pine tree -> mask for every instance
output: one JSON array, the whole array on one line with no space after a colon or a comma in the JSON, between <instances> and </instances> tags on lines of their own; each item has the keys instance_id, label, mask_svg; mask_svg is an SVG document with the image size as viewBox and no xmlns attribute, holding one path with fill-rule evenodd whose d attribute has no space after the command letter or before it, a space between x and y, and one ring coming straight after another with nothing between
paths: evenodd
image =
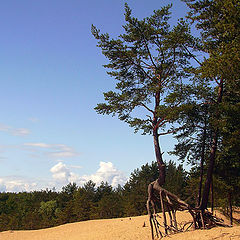
<instances>
[{"instance_id":1,"label":"pine tree","mask_svg":"<svg viewBox=\"0 0 240 240\"><path fill-rule=\"evenodd\" d=\"M94 36L98 41L98 46L109 61L104 67L111 70L107 73L117 80L115 91L111 91L104 93L105 103L98 104L95 110L100 114L117 115L119 119L127 123L137 131L142 130L142 134L152 134L154 144L156 159L158 164L159 172L158 180L161 186L165 181L165 167L159 142L159 136L175 131L173 125L184 102L188 95L187 89L183 82L190 75L187 70L190 66L189 60L194 56L186 49L194 47L194 40L189 33L189 28L183 21L171 28L169 22L171 4L158 10L154 11L153 15L142 20L132 17L130 8L125 4L125 17L126 23L123 27L125 32L116 39L111 39L108 34L100 34L100 32L96 27L92 26L92 32Z\"/></svg>"},{"instance_id":2,"label":"pine tree","mask_svg":"<svg viewBox=\"0 0 240 240\"><path fill-rule=\"evenodd\" d=\"M198 73L202 80L212 85L215 83L216 95L212 102L212 111L211 124L213 129L212 136L212 145L210 151L210 157L209 161L206 181L203 192L201 204L201 209L206 210L208 201L210 188L211 186L219 141L221 140L225 122L224 118L226 106L230 107L231 103L227 100L226 96L230 93L234 95L239 95L240 85L239 77L240 75L240 28L239 26L240 10L239 0L227 0L223 1L217 0L204 1L186 0L187 4L191 10L188 17L193 20L197 28L201 31L202 49L210 56L205 59L198 70ZM238 100L236 104L240 104Z\"/></svg>"}]
</instances>

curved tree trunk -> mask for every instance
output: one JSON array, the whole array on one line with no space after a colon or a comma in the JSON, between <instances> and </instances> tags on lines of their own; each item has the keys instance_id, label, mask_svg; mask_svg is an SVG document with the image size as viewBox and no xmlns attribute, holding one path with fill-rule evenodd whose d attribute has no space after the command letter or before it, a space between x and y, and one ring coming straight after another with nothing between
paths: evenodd
<instances>
[{"instance_id":1,"label":"curved tree trunk","mask_svg":"<svg viewBox=\"0 0 240 240\"><path fill-rule=\"evenodd\" d=\"M165 181L166 172L165 168L165 164L164 164L161 151L159 142L159 138L158 133L156 129L154 129L153 132L154 146L156 159L158 164L159 174L158 181L160 186L164 185Z\"/></svg>"}]
</instances>

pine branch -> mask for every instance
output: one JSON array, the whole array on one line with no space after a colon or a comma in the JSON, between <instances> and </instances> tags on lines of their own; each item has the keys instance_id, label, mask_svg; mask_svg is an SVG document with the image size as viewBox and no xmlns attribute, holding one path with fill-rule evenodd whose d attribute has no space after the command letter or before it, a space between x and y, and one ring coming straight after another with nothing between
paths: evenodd
<instances>
[{"instance_id":1,"label":"pine branch","mask_svg":"<svg viewBox=\"0 0 240 240\"><path fill-rule=\"evenodd\" d=\"M170 134L175 133L180 130L184 128L183 127L179 127L179 128L172 130L168 130L167 132L161 133L160 132L159 136Z\"/></svg>"},{"instance_id":2,"label":"pine branch","mask_svg":"<svg viewBox=\"0 0 240 240\"><path fill-rule=\"evenodd\" d=\"M202 63L189 51L186 46L183 46L183 47L194 60L201 66L202 66Z\"/></svg>"},{"instance_id":3,"label":"pine branch","mask_svg":"<svg viewBox=\"0 0 240 240\"><path fill-rule=\"evenodd\" d=\"M140 105L144 107L146 109L153 114L154 114L154 111L147 107L144 103L140 103Z\"/></svg>"},{"instance_id":4,"label":"pine branch","mask_svg":"<svg viewBox=\"0 0 240 240\"><path fill-rule=\"evenodd\" d=\"M143 34L143 37L144 43L149 55L150 59L152 63L156 70L157 68L157 67L154 61L153 60L152 55L150 51L147 42L146 44L146 40Z\"/></svg>"}]
</instances>

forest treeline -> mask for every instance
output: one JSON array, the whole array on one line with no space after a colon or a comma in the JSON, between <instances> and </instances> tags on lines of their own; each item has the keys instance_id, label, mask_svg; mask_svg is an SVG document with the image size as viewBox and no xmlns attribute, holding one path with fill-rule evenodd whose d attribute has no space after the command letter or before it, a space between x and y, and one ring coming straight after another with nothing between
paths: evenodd
<instances>
[{"instance_id":1,"label":"forest treeline","mask_svg":"<svg viewBox=\"0 0 240 240\"><path fill-rule=\"evenodd\" d=\"M90 181L81 186L77 186L76 183L70 183L63 187L61 191L57 191L48 189L39 191L14 193L6 192L0 193L0 231L10 230L31 229L38 229L56 226L67 223L95 219L112 218L132 216L146 214L147 188L149 182L155 180L158 175L158 167L156 162L144 165L140 168L132 172L128 181L125 185L114 188L106 182L102 182L98 187L94 182ZM196 202L198 192L199 168L193 168L188 174L184 169L182 165L177 165L171 161L166 164L166 181L165 188L181 197L193 206ZM226 211L228 204L228 196L226 190L226 184L219 178L215 180L214 200L216 206L220 206ZM240 206L239 194L234 194L233 205Z\"/></svg>"}]
</instances>

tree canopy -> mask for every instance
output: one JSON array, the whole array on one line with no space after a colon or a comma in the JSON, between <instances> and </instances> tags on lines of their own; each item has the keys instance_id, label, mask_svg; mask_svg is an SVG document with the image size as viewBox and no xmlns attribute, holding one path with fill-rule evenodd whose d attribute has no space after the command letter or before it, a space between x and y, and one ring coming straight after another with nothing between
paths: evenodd
<instances>
[{"instance_id":1,"label":"tree canopy","mask_svg":"<svg viewBox=\"0 0 240 240\"><path fill-rule=\"evenodd\" d=\"M184 79L189 77L190 60L194 55L190 53L189 48L195 48L195 39L190 35L190 31L188 25L184 21L180 21L176 26L170 26L169 22L171 5L167 5L159 10L154 11L152 16L139 20L132 16L129 6L125 4L125 17L126 23L123 27L125 32L116 39L111 39L108 33L100 34L100 30L92 25L92 32L94 36L98 41L98 46L109 61L104 67L111 69L107 73L117 80L114 91L104 92L105 103L99 103L95 109L98 113L103 114L117 115L119 119L126 122L137 131L142 130L142 134L152 134L154 139L155 153L159 168L159 181L163 184L165 180L164 165L158 137L171 132L177 127L173 126L185 102L189 95L188 87L184 84Z\"/></svg>"}]
</instances>

